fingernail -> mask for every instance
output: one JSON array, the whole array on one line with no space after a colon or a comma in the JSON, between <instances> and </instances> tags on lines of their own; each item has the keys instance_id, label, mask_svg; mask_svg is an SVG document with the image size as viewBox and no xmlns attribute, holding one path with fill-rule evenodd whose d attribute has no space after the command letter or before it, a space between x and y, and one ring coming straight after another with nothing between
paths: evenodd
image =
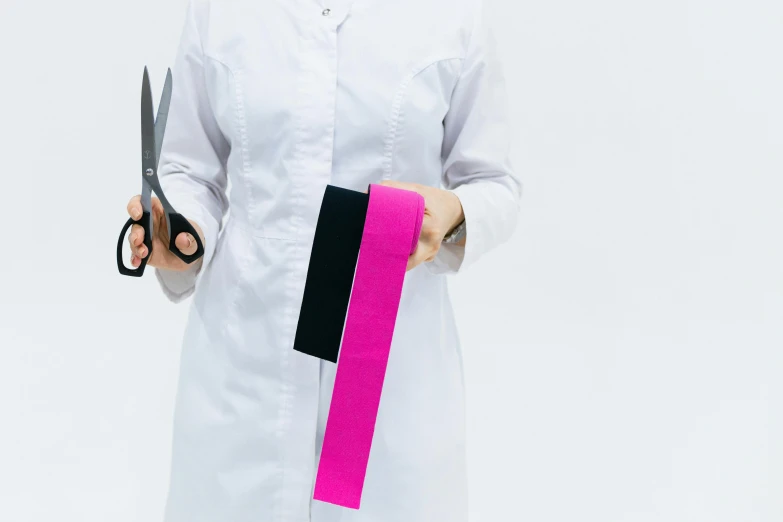
<instances>
[{"instance_id":1,"label":"fingernail","mask_svg":"<svg viewBox=\"0 0 783 522\"><path fill-rule=\"evenodd\" d=\"M191 236L187 236L188 244L188 246L192 246L193 244L193 240Z\"/></svg>"},{"instance_id":2,"label":"fingernail","mask_svg":"<svg viewBox=\"0 0 783 522\"><path fill-rule=\"evenodd\" d=\"M146 253L146 248L141 248L139 251L139 257L141 258L145 257L147 252Z\"/></svg>"}]
</instances>

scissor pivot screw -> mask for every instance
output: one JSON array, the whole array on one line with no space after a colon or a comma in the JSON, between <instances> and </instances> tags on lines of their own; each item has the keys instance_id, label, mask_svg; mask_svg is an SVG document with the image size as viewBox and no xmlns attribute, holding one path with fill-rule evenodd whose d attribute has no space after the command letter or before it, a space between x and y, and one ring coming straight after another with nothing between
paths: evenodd
<instances>
[{"instance_id":1,"label":"scissor pivot screw","mask_svg":"<svg viewBox=\"0 0 783 522\"><path fill-rule=\"evenodd\" d=\"M149 168L150 169L146 169L145 174L148 176L152 176L154 173L153 169Z\"/></svg>"}]
</instances>

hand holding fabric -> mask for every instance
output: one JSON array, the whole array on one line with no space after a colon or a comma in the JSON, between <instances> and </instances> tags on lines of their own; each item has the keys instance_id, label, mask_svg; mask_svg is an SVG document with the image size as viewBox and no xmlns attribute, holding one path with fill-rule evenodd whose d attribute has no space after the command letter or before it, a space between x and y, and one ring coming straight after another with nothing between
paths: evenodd
<instances>
[{"instance_id":1,"label":"hand holding fabric","mask_svg":"<svg viewBox=\"0 0 783 522\"><path fill-rule=\"evenodd\" d=\"M425 201L425 207L424 218L417 248L409 259L407 269L409 271L424 262L430 262L434 260L446 235L450 232L465 219L460 199L454 192L419 184L388 180L380 183L382 185L416 192L423 196Z\"/></svg>"}]
</instances>

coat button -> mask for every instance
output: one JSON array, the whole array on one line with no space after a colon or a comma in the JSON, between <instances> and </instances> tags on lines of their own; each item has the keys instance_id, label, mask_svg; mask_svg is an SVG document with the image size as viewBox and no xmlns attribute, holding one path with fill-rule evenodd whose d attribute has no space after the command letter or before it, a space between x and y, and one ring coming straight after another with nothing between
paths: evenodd
<instances>
[{"instance_id":1,"label":"coat button","mask_svg":"<svg viewBox=\"0 0 783 522\"><path fill-rule=\"evenodd\" d=\"M332 11L328 8L327 8L323 10L322 13L323 16L329 16L331 12Z\"/></svg>"}]
</instances>

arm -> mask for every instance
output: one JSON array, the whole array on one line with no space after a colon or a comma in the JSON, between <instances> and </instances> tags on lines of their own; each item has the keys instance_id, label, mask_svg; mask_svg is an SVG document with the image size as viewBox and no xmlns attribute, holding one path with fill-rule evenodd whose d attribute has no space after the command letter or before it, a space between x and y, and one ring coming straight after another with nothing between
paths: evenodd
<instances>
[{"instance_id":1,"label":"arm","mask_svg":"<svg viewBox=\"0 0 783 522\"><path fill-rule=\"evenodd\" d=\"M507 111L505 82L501 65L496 54L494 39L484 19L481 0L478 0L473 29L464 59L461 74L453 92L450 107L444 121L443 160L443 185L458 196L464 214L467 232L466 238L458 244L443 244L433 262L427 265L435 273L455 273L471 265L485 253L507 240L516 228L521 194L521 184L512 169L509 158L510 132Z\"/></svg>"},{"instance_id":2,"label":"arm","mask_svg":"<svg viewBox=\"0 0 783 522\"><path fill-rule=\"evenodd\" d=\"M201 0L190 0L186 20L172 72L173 76L173 94L160 162L159 176L162 188L175 209L184 216L197 224L203 233L205 255L182 272L156 268L156 276L166 296L173 302L182 301L193 293L199 277L213 257L223 217L229 208L226 194L227 178L225 166L230 147L218 126L208 100L204 72L204 58L199 31L200 24L205 18L200 11Z\"/></svg>"}]
</instances>

